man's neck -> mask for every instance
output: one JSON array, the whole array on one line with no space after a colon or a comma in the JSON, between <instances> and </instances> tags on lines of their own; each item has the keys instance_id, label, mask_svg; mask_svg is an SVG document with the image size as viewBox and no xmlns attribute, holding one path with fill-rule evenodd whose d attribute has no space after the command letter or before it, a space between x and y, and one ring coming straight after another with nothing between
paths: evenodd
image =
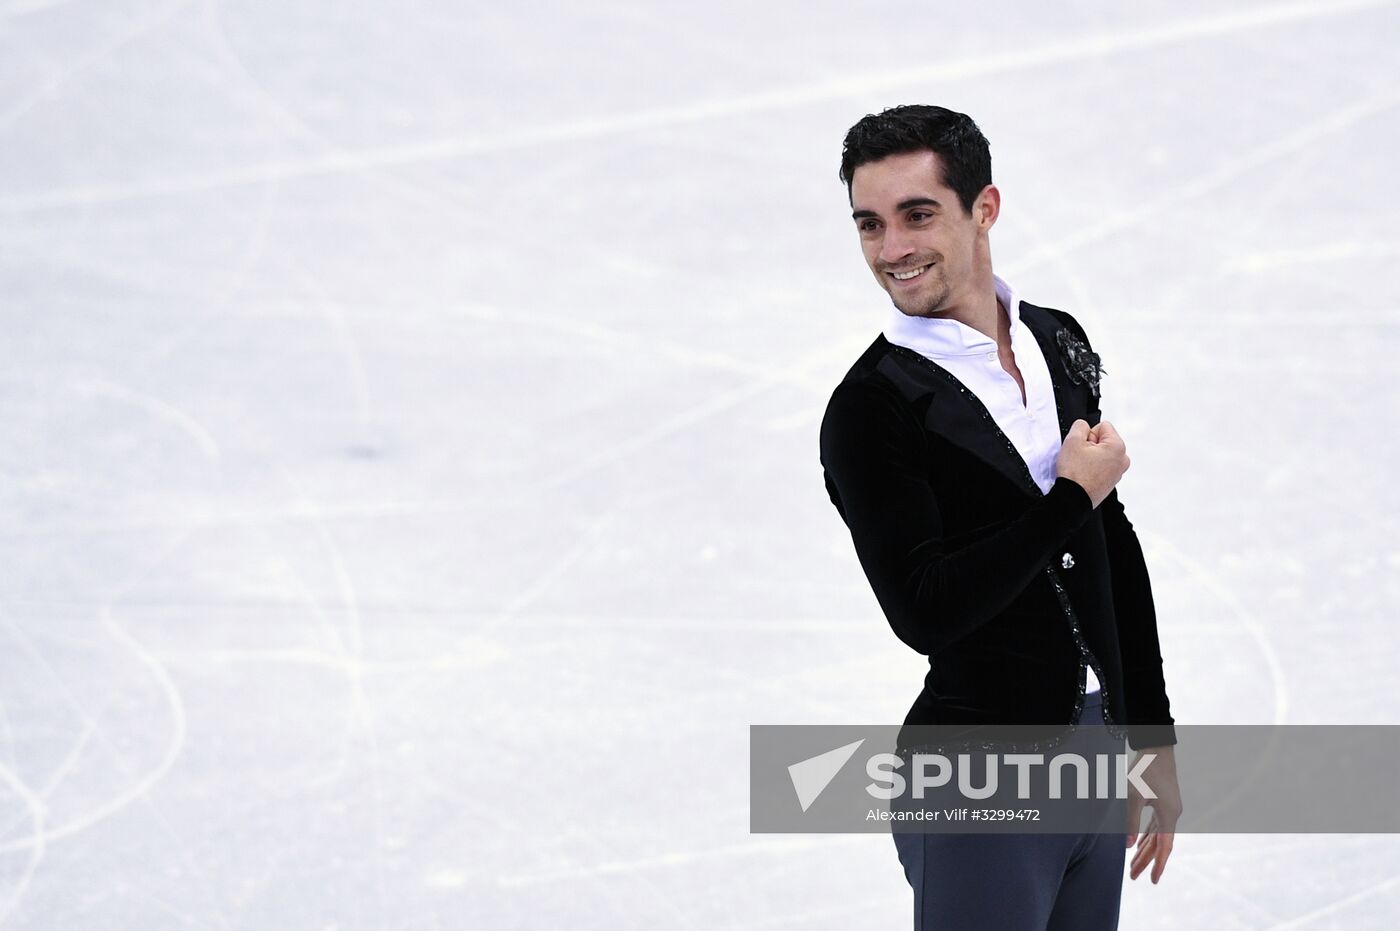
<instances>
[{"instance_id":1,"label":"man's neck","mask_svg":"<svg viewBox=\"0 0 1400 931\"><path fill-rule=\"evenodd\" d=\"M939 316L949 319L955 319L976 330L996 342L999 348L1004 349L1010 345L1010 336L1008 315L999 298L990 269L972 287L970 298L950 308Z\"/></svg>"}]
</instances>

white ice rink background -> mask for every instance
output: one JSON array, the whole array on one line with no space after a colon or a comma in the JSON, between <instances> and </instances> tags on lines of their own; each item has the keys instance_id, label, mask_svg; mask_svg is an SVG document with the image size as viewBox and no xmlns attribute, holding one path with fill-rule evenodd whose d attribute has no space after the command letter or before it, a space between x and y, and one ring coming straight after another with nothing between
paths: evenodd
<instances>
[{"instance_id":1,"label":"white ice rink background","mask_svg":"<svg viewBox=\"0 0 1400 931\"><path fill-rule=\"evenodd\" d=\"M837 170L843 132L862 115L896 103L935 102L972 113L990 139L1004 210L992 236L995 267L1030 300L1075 312L1105 360L1104 403L1134 458L1119 490L1148 552L1173 708L1179 723L1397 723L1397 403L1400 91L1397 3L610 3L86 2L0 0L0 927L31 929L863 929L908 927L911 897L888 836L749 835L746 726L753 723L898 723L925 668L887 629L821 481L816 432L829 391L882 324L889 303L863 265ZM1391 928L1400 920L1400 839L1388 836L1181 835L1162 884L1125 883L1123 928Z\"/></svg>"}]
</instances>

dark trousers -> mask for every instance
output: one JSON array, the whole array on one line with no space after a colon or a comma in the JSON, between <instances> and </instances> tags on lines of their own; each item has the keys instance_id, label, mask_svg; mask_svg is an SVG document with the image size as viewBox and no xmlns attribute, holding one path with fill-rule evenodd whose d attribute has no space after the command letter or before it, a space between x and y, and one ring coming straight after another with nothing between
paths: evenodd
<instances>
[{"instance_id":1,"label":"dark trousers","mask_svg":"<svg viewBox=\"0 0 1400 931\"><path fill-rule=\"evenodd\" d=\"M892 832L899 858L913 890L915 931L983 931L1112 931L1117 928L1126 855L1126 824L1123 832L1066 834L916 833ZM1087 694L1080 719L1083 725L1102 724L1100 693Z\"/></svg>"}]
</instances>

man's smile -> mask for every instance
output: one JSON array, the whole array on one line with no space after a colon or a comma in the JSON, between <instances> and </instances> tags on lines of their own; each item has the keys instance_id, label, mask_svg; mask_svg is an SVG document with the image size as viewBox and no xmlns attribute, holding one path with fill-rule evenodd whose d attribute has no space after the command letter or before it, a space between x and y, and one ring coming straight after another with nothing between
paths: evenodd
<instances>
[{"instance_id":1,"label":"man's smile","mask_svg":"<svg viewBox=\"0 0 1400 931\"><path fill-rule=\"evenodd\" d=\"M908 281L913 280L922 275L922 273L934 263L929 263L906 271L896 272L887 272L888 275L898 281Z\"/></svg>"}]
</instances>

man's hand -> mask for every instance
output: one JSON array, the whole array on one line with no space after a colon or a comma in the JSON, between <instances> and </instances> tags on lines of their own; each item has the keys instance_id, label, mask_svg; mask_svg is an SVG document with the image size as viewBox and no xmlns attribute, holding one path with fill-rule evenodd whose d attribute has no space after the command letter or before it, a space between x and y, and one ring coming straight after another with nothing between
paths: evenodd
<instances>
[{"instance_id":1,"label":"man's hand","mask_svg":"<svg viewBox=\"0 0 1400 931\"><path fill-rule=\"evenodd\" d=\"M1064 440L1056 462L1056 474L1070 479L1081 485L1089 495L1095 509L1107 497L1130 465L1123 440L1108 421L1102 421L1091 429L1086 420L1079 419L1074 422Z\"/></svg>"},{"instance_id":2,"label":"man's hand","mask_svg":"<svg viewBox=\"0 0 1400 931\"><path fill-rule=\"evenodd\" d=\"M1130 867L1130 877L1135 880L1150 863L1154 863L1150 879L1154 884L1158 883L1173 848L1174 834L1182 809L1173 749L1171 745L1139 750L1139 756L1155 753L1156 757L1139 777L1157 797L1150 800L1144 798L1133 783L1129 781L1127 847L1131 848L1137 839L1138 849L1134 855ZM1147 828L1138 839L1141 816L1144 805L1151 806L1153 813Z\"/></svg>"}]
</instances>

